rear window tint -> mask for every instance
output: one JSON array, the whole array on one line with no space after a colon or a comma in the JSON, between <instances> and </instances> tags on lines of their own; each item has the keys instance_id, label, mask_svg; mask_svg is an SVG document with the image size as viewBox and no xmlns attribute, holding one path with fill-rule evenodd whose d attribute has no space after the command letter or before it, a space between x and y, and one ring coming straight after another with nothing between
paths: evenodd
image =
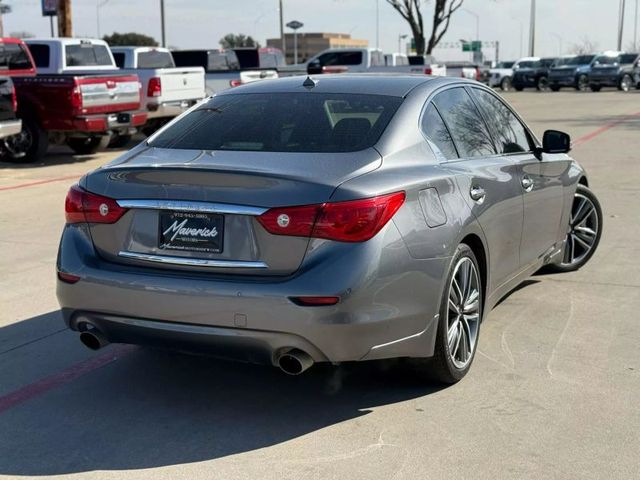
<instances>
[{"instance_id":1,"label":"rear window tint","mask_svg":"<svg viewBox=\"0 0 640 480\"><path fill-rule=\"evenodd\" d=\"M278 93L274 94L245 94L223 95L216 97L157 136L150 144L154 147L184 149L288 152L347 152L360 150L373 146L378 140L401 103L402 98L378 95L356 95L300 93Z\"/></svg>"},{"instance_id":2,"label":"rear window tint","mask_svg":"<svg viewBox=\"0 0 640 480\"><path fill-rule=\"evenodd\" d=\"M151 51L138 52L138 58L137 67L141 69L171 68L175 67L173 58L169 52L165 51L151 50Z\"/></svg>"},{"instance_id":3,"label":"rear window tint","mask_svg":"<svg viewBox=\"0 0 640 480\"><path fill-rule=\"evenodd\" d=\"M112 52L116 66L119 68L124 68L125 62L125 54L120 52Z\"/></svg>"},{"instance_id":4,"label":"rear window tint","mask_svg":"<svg viewBox=\"0 0 640 480\"><path fill-rule=\"evenodd\" d=\"M86 43L67 45L65 48L66 64L68 67L81 66L109 66L113 65L111 57L108 49L105 45Z\"/></svg>"},{"instance_id":5,"label":"rear window tint","mask_svg":"<svg viewBox=\"0 0 640 480\"><path fill-rule=\"evenodd\" d=\"M48 45L42 44L29 44L28 47L31 54L34 60L36 68L49 68L50 48Z\"/></svg>"}]
</instances>

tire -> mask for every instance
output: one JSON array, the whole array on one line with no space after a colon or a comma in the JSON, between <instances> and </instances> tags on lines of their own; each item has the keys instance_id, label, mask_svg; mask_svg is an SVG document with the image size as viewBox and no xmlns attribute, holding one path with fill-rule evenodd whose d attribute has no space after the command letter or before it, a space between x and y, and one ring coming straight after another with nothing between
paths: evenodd
<instances>
[{"instance_id":1,"label":"tire","mask_svg":"<svg viewBox=\"0 0 640 480\"><path fill-rule=\"evenodd\" d=\"M603 218L601 206L597 198L590 189L582 185L578 185L573 201L569 226L560 261L554 264L549 265L549 270L557 272L570 272L578 270L590 260L597 248L602 234ZM585 248L588 243L589 249ZM592 207L592 211L587 209Z\"/></svg>"},{"instance_id":2,"label":"tire","mask_svg":"<svg viewBox=\"0 0 640 480\"><path fill-rule=\"evenodd\" d=\"M472 364L477 348L484 301L484 296L479 265L473 252L467 244L460 244L457 249L452 259L442 296L435 346L434 357L424 360L428 375L437 381L447 384L452 384L461 380L468 372ZM463 273L465 268L469 268L471 282L469 290L464 287L464 280ZM462 294L468 302L458 302L452 299L460 296L456 292L468 290L468 294ZM460 304L467 305L465 315L461 315L462 309ZM455 336L450 343L450 329ZM457 304L454 311L450 304Z\"/></svg>"},{"instance_id":3,"label":"tire","mask_svg":"<svg viewBox=\"0 0 640 480\"><path fill-rule=\"evenodd\" d=\"M2 159L9 162L16 163L31 163L41 161L46 154L49 144L48 134L42 129L34 119L27 117L22 119L22 130L19 134L4 138L0 141L2 146Z\"/></svg>"},{"instance_id":4,"label":"tire","mask_svg":"<svg viewBox=\"0 0 640 480\"><path fill-rule=\"evenodd\" d=\"M502 91L510 91L512 88L511 79L512 78L507 76L502 79L500 83L500 87Z\"/></svg>"},{"instance_id":5,"label":"tire","mask_svg":"<svg viewBox=\"0 0 640 480\"><path fill-rule=\"evenodd\" d=\"M536 89L539 91L548 91L549 89L549 84L548 79L546 76L542 76L538 78L536 85Z\"/></svg>"},{"instance_id":6,"label":"tire","mask_svg":"<svg viewBox=\"0 0 640 480\"><path fill-rule=\"evenodd\" d=\"M109 144L111 137L107 135L105 136L95 136L80 138L76 137L68 138L65 143L78 155L86 155L93 154L105 149Z\"/></svg>"},{"instance_id":7,"label":"tire","mask_svg":"<svg viewBox=\"0 0 640 480\"><path fill-rule=\"evenodd\" d=\"M581 74L576 80L575 89L578 91L585 91L589 88L589 84L587 75L583 74Z\"/></svg>"},{"instance_id":8,"label":"tire","mask_svg":"<svg viewBox=\"0 0 640 480\"><path fill-rule=\"evenodd\" d=\"M597 85L593 85L593 84L588 87L594 92L598 92L601 91L602 87L603 86Z\"/></svg>"},{"instance_id":9,"label":"tire","mask_svg":"<svg viewBox=\"0 0 640 480\"><path fill-rule=\"evenodd\" d=\"M550 87L549 87L551 91L556 92L560 91L561 87L557 85L550 85Z\"/></svg>"},{"instance_id":10,"label":"tire","mask_svg":"<svg viewBox=\"0 0 640 480\"><path fill-rule=\"evenodd\" d=\"M626 74L624 74L619 83L618 88L621 91L627 92L631 90L633 86L633 80L630 75Z\"/></svg>"},{"instance_id":11,"label":"tire","mask_svg":"<svg viewBox=\"0 0 640 480\"><path fill-rule=\"evenodd\" d=\"M112 137L108 145L108 148L125 148L130 142L132 138L132 135L116 135Z\"/></svg>"}]
</instances>

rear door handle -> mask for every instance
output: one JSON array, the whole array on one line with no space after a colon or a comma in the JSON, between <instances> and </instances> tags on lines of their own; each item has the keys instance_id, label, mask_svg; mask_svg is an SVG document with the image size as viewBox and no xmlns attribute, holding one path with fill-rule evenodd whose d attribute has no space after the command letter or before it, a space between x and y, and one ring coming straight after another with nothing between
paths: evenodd
<instances>
[{"instance_id":1,"label":"rear door handle","mask_svg":"<svg viewBox=\"0 0 640 480\"><path fill-rule=\"evenodd\" d=\"M529 192L533 189L534 183L532 179L527 175L526 175L522 178L521 182L523 189L524 187L525 192Z\"/></svg>"},{"instance_id":2,"label":"rear door handle","mask_svg":"<svg viewBox=\"0 0 640 480\"><path fill-rule=\"evenodd\" d=\"M478 203L482 203L484 200L486 196L486 194L485 190L481 187L477 186L473 186L470 191L470 196L474 201Z\"/></svg>"}]
</instances>

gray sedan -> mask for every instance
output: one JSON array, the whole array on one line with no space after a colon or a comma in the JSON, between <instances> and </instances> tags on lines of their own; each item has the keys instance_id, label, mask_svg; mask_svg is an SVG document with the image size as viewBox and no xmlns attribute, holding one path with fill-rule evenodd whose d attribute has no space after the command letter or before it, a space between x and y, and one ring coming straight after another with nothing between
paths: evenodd
<instances>
[{"instance_id":1,"label":"gray sedan","mask_svg":"<svg viewBox=\"0 0 640 480\"><path fill-rule=\"evenodd\" d=\"M291 374L299 374L316 362L339 362L408 357L441 382L455 383L468 372L476 352L482 319L501 298L541 267L570 272L583 266L595 252L602 230L602 212L583 169L569 156L570 136L558 131L546 131L541 143L505 101L480 83L460 79L419 76L324 75L318 79L297 77L261 82L229 90L203 102L118 159L84 176L69 192L66 202L66 220L59 251L57 294L66 323L89 348L97 349L111 342L149 344L274 365Z\"/></svg>"}]
</instances>

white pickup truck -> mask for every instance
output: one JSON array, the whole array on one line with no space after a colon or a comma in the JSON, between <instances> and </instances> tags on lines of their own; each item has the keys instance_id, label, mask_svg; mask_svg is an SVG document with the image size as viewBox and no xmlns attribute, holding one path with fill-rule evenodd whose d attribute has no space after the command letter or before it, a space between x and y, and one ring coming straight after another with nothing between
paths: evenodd
<instances>
[{"instance_id":1,"label":"white pickup truck","mask_svg":"<svg viewBox=\"0 0 640 480\"><path fill-rule=\"evenodd\" d=\"M142 106L148 110L148 120L142 130L145 134L149 135L173 118L179 115L205 97L205 73L203 67L177 67L169 50L164 48L124 46L111 48L116 65L124 72L137 74L142 85Z\"/></svg>"},{"instance_id":2,"label":"white pickup truck","mask_svg":"<svg viewBox=\"0 0 640 480\"><path fill-rule=\"evenodd\" d=\"M380 49L358 48L336 48L324 50L310 59L307 64L307 74L337 73L359 73L363 72L380 73L394 73L423 74L441 76L446 76L446 67L436 64L387 66L385 60L385 56Z\"/></svg>"},{"instance_id":3,"label":"white pickup truck","mask_svg":"<svg viewBox=\"0 0 640 480\"><path fill-rule=\"evenodd\" d=\"M226 89L261 80L278 78L278 72L274 69L256 69L242 70L236 53L232 50L210 49L203 50L175 50L171 52L176 65L180 67L202 67L205 72L205 86L207 95L212 95Z\"/></svg>"}]
</instances>

